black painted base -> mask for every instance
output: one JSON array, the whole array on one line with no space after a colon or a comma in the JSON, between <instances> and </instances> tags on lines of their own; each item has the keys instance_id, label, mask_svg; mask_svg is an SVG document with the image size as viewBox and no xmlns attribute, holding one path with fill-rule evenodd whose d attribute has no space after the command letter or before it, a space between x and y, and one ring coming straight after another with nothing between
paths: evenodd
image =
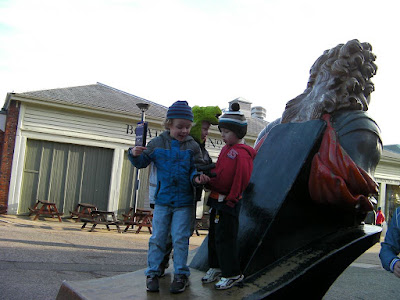
<instances>
[{"instance_id":1,"label":"black painted base","mask_svg":"<svg viewBox=\"0 0 400 300\"><path fill-rule=\"evenodd\" d=\"M350 264L362 254L380 240L381 228L373 225L365 225L349 228L345 228L312 243L306 247L299 249L282 259L253 275L247 282L257 283L261 288L250 296L242 299L295 299L301 295L307 297L307 299L321 299L325 294L333 283ZM274 278L272 283L270 277Z\"/></svg>"}]
</instances>

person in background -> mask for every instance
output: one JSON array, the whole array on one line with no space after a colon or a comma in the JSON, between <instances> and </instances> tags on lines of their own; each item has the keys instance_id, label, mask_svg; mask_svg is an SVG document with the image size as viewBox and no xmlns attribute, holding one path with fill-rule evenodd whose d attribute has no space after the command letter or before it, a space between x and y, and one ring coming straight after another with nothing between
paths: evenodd
<instances>
[{"instance_id":1,"label":"person in background","mask_svg":"<svg viewBox=\"0 0 400 300\"><path fill-rule=\"evenodd\" d=\"M382 265L384 269L393 273L396 277L400 278L400 259L398 256L400 252L400 206L395 211L390 221L386 234L384 242L381 243L381 249L379 255Z\"/></svg>"},{"instance_id":2,"label":"person in background","mask_svg":"<svg viewBox=\"0 0 400 300\"><path fill-rule=\"evenodd\" d=\"M174 249L174 278L170 288L170 293L179 293L184 291L189 284L190 271L187 265L188 249L194 205L193 196L193 185L203 185L210 180L206 175L197 173L195 164L203 164L200 148L189 134L193 120L192 110L186 101L176 101L168 108L165 124L166 131L150 141L146 147L137 146L129 148L128 157L132 164L138 168L146 168L152 161L157 169L157 188L155 196L155 206L153 214L153 233L149 240L148 265L146 272L146 287L148 292L159 292L159 287L160 265L166 253L166 248L169 234L171 235Z\"/></svg>"},{"instance_id":3,"label":"person in background","mask_svg":"<svg viewBox=\"0 0 400 300\"><path fill-rule=\"evenodd\" d=\"M221 151L216 164L216 168L211 171L217 174L215 178L211 178L209 182L206 186L211 192L207 203L211 208L208 247L208 261L210 268L202 279L202 283L209 283L213 282L222 276L219 281L215 284L215 288L219 290L230 288L243 280L245 276L241 275L239 256L237 245L237 239L239 224L239 214L242 194L249 182L253 167L253 159L255 158L256 152L253 148L242 143L247 131L247 121L243 114L239 111L240 107L238 103L233 103L229 110L220 117L218 126L223 140L226 144Z\"/></svg>"},{"instance_id":4,"label":"person in background","mask_svg":"<svg viewBox=\"0 0 400 300\"><path fill-rule=\"evenodd\" d=\"M152 162L149 167L150 168L149 177L149 200L150 208L153 209L154 209L155 201L155 197L157 189L157 169L154 163Z\"/></svg>"},{"instance_id":5,"label":"person in background","mask_svg":"<svg viewBox=\"0 0 400 300\"><path fill-rule=\"evenodd\" d=\"M194 124L190 132L190 134L197 143L199 144L204 162L206 168L210 168L204 173L210 173L212 165L212 160L208 152L205 147L207 138L211 125L218 125L218 117L222 114L221 109L217 106L208 106L206 107L194 106L192 110L193 110L194 120ZM196 188L195 198L196 202L202 201L201 200L203 185ZM192 234L195 228L196 215L196 211L194 210Z\"/></svg>"},{"instance_id":6,"label":"person in background","mask_svg":"<svg viewBox=\"0 0 400 300\"><path fill-rule=\"evenodd\" d=\"M384 220L385 222L385 217L381 209L381 207L378 207L376 217L376 225L379 226L383 226Z\"/></svg>"}]
</instances>

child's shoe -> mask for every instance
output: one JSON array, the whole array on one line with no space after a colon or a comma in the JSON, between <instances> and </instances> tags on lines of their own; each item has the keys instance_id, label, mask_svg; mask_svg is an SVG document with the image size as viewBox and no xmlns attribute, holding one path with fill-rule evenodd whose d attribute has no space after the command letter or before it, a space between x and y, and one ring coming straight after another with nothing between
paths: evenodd
<instances>
[{"instance_id":1,"label":"child's shoe","mask_svg":"<svg viewBox=\"0 0 400 300\"><path fill-rule=\"evenodd\" d=\"M146 281L146 283L147 291L152 292L158 292L159 290L159 282L158 277L153 275L154 276L147 276Z\"/></svg>"},{"instance_id":2,"label":"child's shoe","mask_svg":"<svg viewBox=\"0 0 400 300\"><path fill-rule=\"evenodd\" d=\"M223 276L217 284L215 284L215 287L217 290L221 290L228 289L240 282L244 279L244 276L242 275L237 275L237 276L225 278Z\"/></svg>"},{"instance_id":3,"label":"child's shoe","mask_svg":"<svg viewBox=\"0 0 400 300\"><path fill-rule=\"evenodd\" d=\"M201 279L203 283L209 283L213 282L218 279L218 278L221 274L221 269L215 268L210 268L206 273L206 275Z\"/></svg>"},{"instance_id":4,"label":"child's shoe","mask_svg":"<svg viewBox=\"0 0 400 300\"><path fill-rule=\"evenodd\" d=\"M189 286L189 280L187 276L182 274L176 274L175 276L174 274L174 279L172 283L171 282L170 291L172 293L180 293L184 291L185 291L186 287Z\"/></svg>"}]
</instances>

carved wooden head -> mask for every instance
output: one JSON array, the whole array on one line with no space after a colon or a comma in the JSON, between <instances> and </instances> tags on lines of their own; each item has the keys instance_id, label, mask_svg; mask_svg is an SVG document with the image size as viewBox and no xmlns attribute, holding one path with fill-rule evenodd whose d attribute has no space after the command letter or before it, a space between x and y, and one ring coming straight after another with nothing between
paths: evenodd
<instances>
[{"instance_id":1,"label":"carved wooden head","mask_svg":"<svg viewBox=\"0 0 400 300\"><path fill-rule=\"evenodd\" d=\"M355 39L325 51L315 62L310 70L310 75L306 90L302 94L287 102L285 110L282 116L282 123L293 122L302 122L314 119L320 119L324 113L331 113L335 111L344 109L349 110L360 110L367 111L370 100L370 95L374 90L374 85L370 79L376 74L377 68L374 62L377 57L371 52L372 48L369 43L361 43Z\"/></svg>"}]
</instances>

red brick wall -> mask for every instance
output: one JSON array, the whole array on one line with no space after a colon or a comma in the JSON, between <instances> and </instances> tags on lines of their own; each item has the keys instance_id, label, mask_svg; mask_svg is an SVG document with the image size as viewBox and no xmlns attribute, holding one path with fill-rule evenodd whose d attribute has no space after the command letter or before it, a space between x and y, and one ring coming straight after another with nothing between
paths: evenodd
<instances>
[{"instance_id":1,"label":"red brick wall","mask_svg":"<svg viewBox=\"0 0 400 300\"><path fill-rule=\"evenodd\" d=\"M0 157L1 157L3 142L4 133L1 129L0 131ZM1 160L0 162L0 167L1 165Z\"/></svg>"},{"instance_id":2,"label":"red brick wall","mask_svg":"<svg viewBox=\"0 0 400 300\"><path fill-rule=\"evenodd\" d=\"M9 184L11 176L11 171L16 135L17 128L19 115L19 102L11 101L7 112L6 125L5 130L3 134L3 141L2 145L0 149L0 205L8 206L8 200Z\"/></svg>"}]
</instances>

